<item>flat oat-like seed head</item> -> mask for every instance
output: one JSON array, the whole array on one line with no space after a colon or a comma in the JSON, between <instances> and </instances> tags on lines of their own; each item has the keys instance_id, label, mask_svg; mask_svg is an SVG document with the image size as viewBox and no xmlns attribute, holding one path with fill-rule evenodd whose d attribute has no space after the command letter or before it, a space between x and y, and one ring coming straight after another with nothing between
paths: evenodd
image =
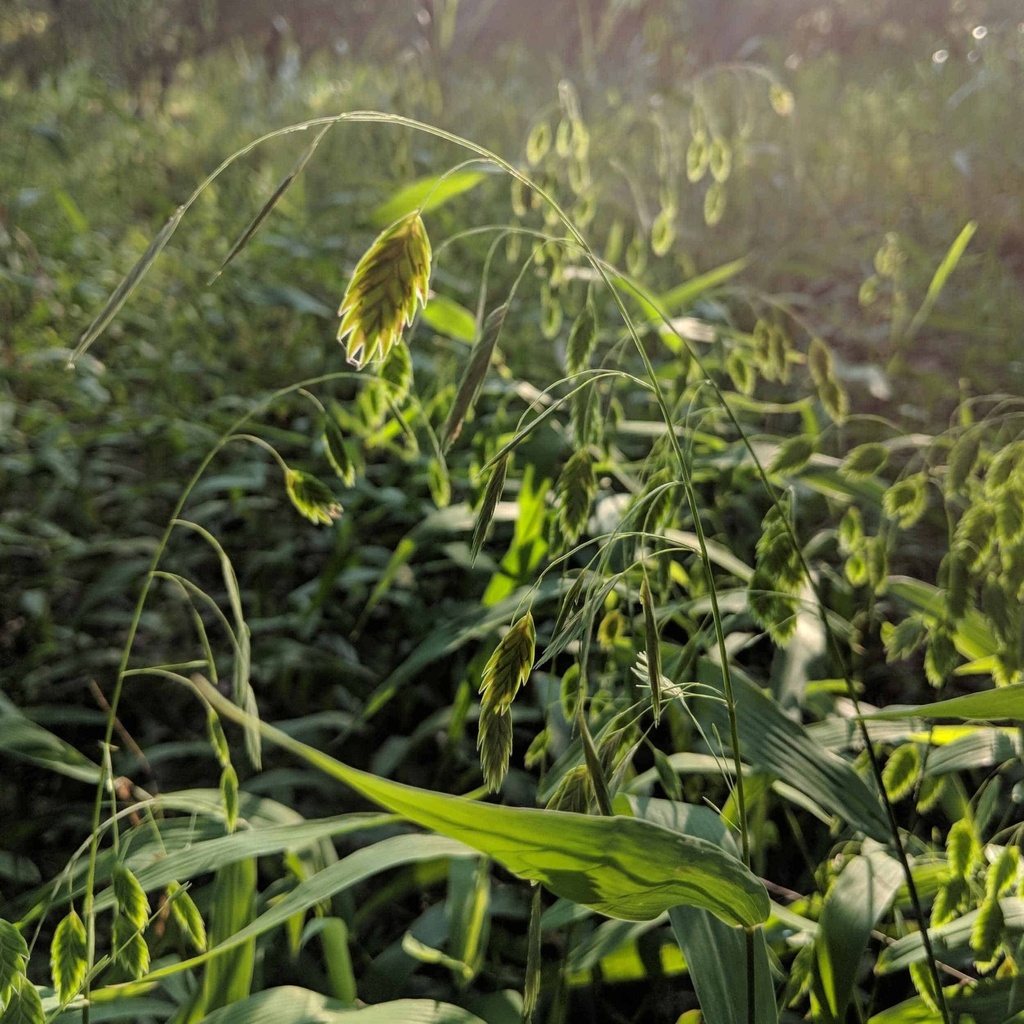
<instances>
[{"instance_id":1,"label":"flat oat-like seed head","mask_svg":"<svg viewBox=\"0 0 1024 1024\"><path fill-rule=\"evenodd\" d=\"M401 336L403 329L411 323L418 305L425 304L428 292L431 258L430 242L419 214L413 213L397 221L381 233L359 261L338 310L341 321L337 338L346 345L346 359L360 369L370 361L385 360Z\"/></svg>"}]
</instances>

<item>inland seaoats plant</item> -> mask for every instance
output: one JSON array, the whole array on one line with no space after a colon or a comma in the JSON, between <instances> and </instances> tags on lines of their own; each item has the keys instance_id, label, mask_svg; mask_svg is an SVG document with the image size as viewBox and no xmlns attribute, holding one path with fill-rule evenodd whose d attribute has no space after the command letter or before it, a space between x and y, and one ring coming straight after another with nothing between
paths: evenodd
<instances>
[{"instance_id":1,"label":"inland seaoats plant","mask_svg":"<svg viewBox=\"0 0 1024 1024\"><path fill-rule=\"evenodd\" d=\"M489 478L471 539L475 555L500 505L510 466L548 426L566 449L560 474L519 481L513 550L495 574L497 596L454 639L441 628L417 653L422 667L512 623L482 672L479 747L486 789L501 788L511 761L513 698L536 667L535 611L541 624L544 664L573 662L563 678L564 714L550 678L544 680L549 720L528 756L545 767L536 802L600 815L497 804L409 787L349 767L261 721L247 679L229 702L220 689L201 618L204 674L174 665L126 668L146 594L138 606L111 703L111 723L124 679L144 672L191 687L212 720L229 719L395 813L450 838L391 836L297 882L277 903L211 938L209 951L149 968L138 942L145 920L117 846L119 811L98 820L108 787L101 782L84 886L86 943L74 918L63 928L55 967L62 1005L90 986L108 962L96 951L96 915L114 909L112 958L147 986L184 971L206 971L271 929L292 921L380 869L437 858L467 857L467 846L574 905L572 915L603 914L628 921L655 922L666 910L704 1014L711 1024L778 1020L771 973L772 949L793 953L792 927L809 953L793 964L797 982L813 975L811 1003L843 1019L863 951L903 880L910 895L893 915L897 934L904 916L926 921L867 728L862 729L880 793L742 672L736 653L771 638L781 651L818 612L832 646L838 648L834 623L796 533L794 505L779 484L816 459L821 416L843 419L846 400L822 342L796 353L779 326L710 339L739 342L711 371L644 287L595 255L579 227L538 183L490 152L443 131L397 117L362 112L308 123L323 132L345 120L390 122L456 143L505 171L545 207L546 227L563 226L567 239L540 233L526 263L549 273L551 251L570 252L587 292L568 338L567 377L540 392L525 385L512 392L528 406L514 430L500 418L475 463ZM283 390L271 401L301 391L327 413L312 391L344 376L365 394L387 385L388 364L401 362L401 394L409 392L409 351L401 336L427 298L431 257L422 196L372 243L358 263L342 302L340 339L356 368L380 363L380 375L331 375ZM768 894L750 867L768 844L776 779L800 809L845 831L843 853L857 867L830 888L820 920L780 911L768 932ZM441 465L493 372L501 357L499 339L520 300L493 306L483 287L460 386L439 392L413 419L375 394L374 428L424 438ZM786 442L765 462L735 410L778 412L752 397L755 375L782 385L804 361L818 392L801 403L808 435ZM704 738L715 773L727 763L721 811L682 800L687 738L681 705L692 679L719 695ZM753 520L752 566L724 546L706 488L720 489L734 463L762 482L769 508ZM244 851L253 893L256 851L282 851L241 827L243 793L221 732L211 740L223 768L221 796L229 850ZM326 527L339 510L331 489L294 469L285 473L287 494L305 516ZM165 229L81 340L84 351L142 277L195 195ZM350 482L356 474L334 420L320 418L314 432L339 477ZM531 902L527 1005L538 998L541 898L536 885ZM650 800L632 787L636 751L648 752L668 801ZM224 617L241 664L249 649L236 578L224 569L233 618ZM1005 868L998 872L975 946L992 956ZM940 1009L944 1002L926 930L913 969ZM600 370L589 365L615 329L598 325L597 300L622 315L620 332ZM857 956L842 960L845 913L865 903L879 915L857 918ZM466 977L472 966L417 939L402 944ZM360 715L364 725L394 696L400 683L385 678ZM892 798L905 794L915 759L905 754L888 774ZM628 406L652 417L645 433L623 419L615 383L628 390ZM852 899L862 867L879 880L878 903ZM696 394L713 396L734 443L723 442ZM598 505L612 478L624 488L613 523ZM246 988L234 997L238 1019L262 1005ZM293 171L242 237L246 242L294 178ZM463 686L451 733L462 729L473 698ZM226 562L222 547L179 513L171 524L192 529ZM651 356L659 337L681 358L666 367ZM409 556L411 539L387 566L387 586ZM557 621L539 618L543 602L565 597ZM621 366L631 343L643 368L633 377ZM636 299L647 324L644 339L626 305ZM173 575L157 569L167 535L143 587ZM651 689L612 688L631 672ZM529 503L549 516L531 533ZM560 302L549 276L542 285L544 303ZM110 857L99 858L101 839L109 833L116 841ZM903 500L884 505L907 527ZM681 492L690 521L676 531ZM217 445L237 440L246 415ZM20 947L11 946L15 975L22 975ZM744 385L724 396L725 374ZM555 555L542 574L537 567L545 549ZM226 894L232 879L224 873L216 892ZM846 687L856 700L854 681L843 665ZM659 748L671 729L672 755ZM218 1011L207 1002L192 1017ZM657 248L668 250L663 222ZM636 435L657 438L645 450Z\"/></svg>"},{"instance_id":2,"label":"inland seaoats plant","mask_svg":"<svg viewBox=\"0 0 1024 1024\"><path fill-rule=\"evenodd\" d=\"M337 338L346 345L346 359L359 369L374 361L385 361L401 337L404 328L412 323L417 307L427 301L431 262L431 247L418 211L398 221L380 234L357 264L338 311L341 321Z\"/></svg>"},{"instance_id":3,"label":"inland seaoats plant","mask_svg":"<svg viewBox=\"0 0 1024 1024\"><path fill-rule=\"evenodd\" d=\"M507 772L513 741L511 706L520 688L529 678L534 663L536 631L532 614L528 611L503 637L484 668L479 689L481 699L478 746L483 774L488 789L493 792L498 791Z\"/></svg>"}]
</instances>

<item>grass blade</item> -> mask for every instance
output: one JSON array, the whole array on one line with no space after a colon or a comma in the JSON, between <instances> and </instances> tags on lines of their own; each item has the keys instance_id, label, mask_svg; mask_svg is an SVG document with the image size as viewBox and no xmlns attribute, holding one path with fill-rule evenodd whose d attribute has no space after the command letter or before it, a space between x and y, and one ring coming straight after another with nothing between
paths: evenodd
<instances>
[{"instance_id":1,"label":"grass blade","mask_svg":"<svg viewBox=\"0 0 1024 1024\"><path fill-rule=\"evenodd\" d=\"M938 299L948 279L956 267L977 229L977 222L971 221L966 224L952 244L934 274L921 305L915 314L902 339L905 342L910 340L925 322Z\"/></svg>"},{"instance_id":2,"label":"grass blade","mask_svg":"<svg viewBox=\"0 0 1024 1024\"><path fill-rule=\"evenodd\" d=\"M421 178L398 191L392 198L375 208L371 215L371 221L374 225L382 227L415 211L424 213L436 208L476 186L487 176L483 171L462 170L440 175Z\"/></svg>"},{"instance_id":3,"label":"grass blade","mask_svg":"<svg viewBox=\"0 0 1024 1024\"><path fill-rule=\"evenodd\" d=\"M766 919L770 905L764 887L741 862L710 843L633 818L603 817L483 803L394 783L348 766L262 722L258 725L264 738L299 757L373 801L419 824L464 843L496 860L517 876L542 883L551 891L604 914L625 920L650 920L670 908L684 904L702 907L731 924L753 925ZM206 682L195 680L195 689L222 715L243 724L246 716Z\"/></svg>"},{"instance_id":4,"label":"grass blade","mask_svg":"<svg viewBox=\"0 0 1024 1024\"><path fill-rule=\"evenodd\" d=\"M477 324L475 315L460 304L443 295L435 294L427 302L422 311L422 320L436 331L468 344L473 342L477 331Z\"/></svg>"},{"instance_id":5,"label":"grass blade","mask_svg":"<svg viewBox=\"0 0 1024 1024\"><path fill-rule=\"evenodd\" d=\"M84 354L111 322L146 274L173 234L188 208L183 204L175 211L152 241L144 253L109 297L100 311L82 334L68 361L69 367L74 365L78 358Z\"/></svg>"},{"instance_id":6,"label":"grass blade","mask_svg":"<svg viewBox=\"0 0 1024 1024\"><path fill-rule=\"evenodd\" d=\"M480 1018L463 1008L430 999L401 999L356 1009L316 992L295 986L283 986L266 990L232 1006L219 1010L205 1018L203 1024L333 1024L351 1021L355 1024L485 1024Z\"/></svg>"},{"instance_id":7,"label":"grass blade","mask_svg":"<svg viewBox=\"0 0 1024 1024\"><path fill-rule=\"evenodd\" d=\"M846 1010L852 995L857 974L872 931L889 906L903 880L900 863L883 851L877 850L851 860L830 888L823 905L816 940L816 953L819 974L830 1011L835 1020L846 1020Z\"/></svg>"},{"instance_id":8,"label":"grass blade","mask_svg":"<svg viewBox=\"0 0 1024 1024\"><path fill-rule=\"evenodd\" d=\"M765 695L750 681L734 673L734 686L743 759L754 767L771 772L853 827L881 842L888 841L890 833L886 816L877 797L847 762L833 752L824 749L812 739L804 727L788 717L774 700ZM724 709L715 702L712 713L716 726L723 735L728 735ZM708 676L701 680L720 685L720 671L715 665L715 680ZM705 661L699 675L704 677L711 664Z\"/></svg>"},{"instance_id":9,"label":"grass blade","mask_svg":"<svg viewBox=\"0 0 1024 1024\"><path fill-rule=\"evenodd\" d=\"M759 1024L774 1024L778 1019L770 971L768 951L763 929L754 929L750 951L753 955L754 1003L753 1014L749 1012L747 987L742 981L748 974L748 937L742 929L730 927L709 913L693 907L677 907L668 912L672 928L684 957L697 995L703 1017L707 1024L741 1024L745 1021L755 1021Z\"/></svg>"},{"instance_id":10,"label":"grass blade","mask_svg":"<svg viewBox=\"0 0 1024 1024\"><path fill-rule=\"evenodd\" d=\"M269 215L302 171L331 126L327 125L320 130L292 169L280 183L235 242L211 279L210 284L220 276L229 264L242 250Z\"/></svg>"},{"instance_id":11,"label":"grass blade","mask_svg":"<svg viewBox=\"0 0 1024 1024\"><path fill-rule=\"evenodd\" d=\"M474 348L461 379L456 395L440 435L442 450L447 451L460 434L465 418L475 403L487 373L505 321L508 307L503 303L490 312L485 319L480 339Z\"/></svg>"},{"instance_id":12,"label":"grass blade","mask_svg":"<svg viewBox=\"0 0 1024 1024\"><path fill-rule=\"evenodd\" d=\"M890 720L908 718L923 718L954 717L969 721L990 721L1004 719L1024 722L1024 682L965 695L924 705L890 709L863 716L864 720Z\"/></svg>"}]
</instances>

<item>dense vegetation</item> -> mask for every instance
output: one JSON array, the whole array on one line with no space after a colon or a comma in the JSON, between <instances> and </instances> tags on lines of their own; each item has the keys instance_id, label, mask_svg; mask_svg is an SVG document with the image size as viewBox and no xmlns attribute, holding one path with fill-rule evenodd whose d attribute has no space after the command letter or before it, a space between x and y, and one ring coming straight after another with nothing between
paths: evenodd
<instances>
[{"instance_id":1,"label":"dense vegetation","mask_svg":"<svg viewBox=\"0 0 1024 1024\"><path fill-rule=\"evenodd\" d=\"M0 44L18 56L0 82L5 148L0 167L0 482L0 1021L365 1021L926 1021L1022 1020L1021 722L1024 718L1024 360L1022 137L1013 121L1024 71L1024 29L1008 6L961 3L909 40L898 9L841 3L842 34L806 3L794 29L763 19L724 54L722 34L675 34L709 16L700 3L579 4L571 40L545 56L509 43L502 23L441 2L412 26L358 8L360 49L339 57L294 19L261 36L224 1L166 43L165 72L142 56L117 67L104 59L111 25L131 25L115 2L77 38L39 4L19 3L0 19Z\"/></svg>"}]
</instances>

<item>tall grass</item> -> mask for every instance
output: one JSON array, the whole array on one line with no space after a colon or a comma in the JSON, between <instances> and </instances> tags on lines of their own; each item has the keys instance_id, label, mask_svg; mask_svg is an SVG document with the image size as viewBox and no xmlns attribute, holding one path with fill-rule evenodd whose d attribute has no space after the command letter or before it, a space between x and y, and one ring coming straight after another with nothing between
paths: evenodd
<instances>
[{"instance_id":1,"label":"tall grass","mask_svg":"<svg viewBox=\"0 0 1024 1024\"><path fill-rule=\"evenodd\" d=\"M124 476L98 439L46 464L90 498L76 513L93 530L111 511L86 476L103 472L127 506L123 539L72 551L22 599L25 612L42 620L79 559L124 555L92 584L75 631L56 632L4 706L0 751L94 788L70 823L78 849L42 877L20 843L2 864L17 888L0 925L1 1019L88 1019L112 1011L137 1020L335 1019L368 1001L380 1019L570 1019L612 979L654 986L640 1012L661 1020L699 1010L707 1021L1008 1018L1019 1011L1020 876L1015 805L1020 737L997 721L1020 719L1023 463L1017 398L965 399L947 428L919 433L850 401L848 370L794 299L742 288L745 261L733 258L685 276L686 202L713 225L750 182L712 75L689 90L686 147L657 115L590 120L571 86L529 126L520 162L431 123L368 110L321 116L258 137L203 180L100 308L71 356L73 399L95 423L148 388L161 412L124 423L162 438L141 479ZM314 246L318 190L349 140L399 160L430 140L442 165L363 213L365 241ZM973 226L948 235L918 282L909 246L892 238L873 263L894 360L931 322L951 284L970 272ZM254 305L268 285L290 311L255 328L181 292L172 270L211 270ZM288 153L285 172L257 174L261 196L236 207L235 245L205 216L235 175L267 147L317 133L314 145ZM78 747L60 739L74 724L35 706L65 673L100 675L100 713L81 717ZM6 521L14 556L34 573L41 539L75 545L74 531L55 532L68 500L56 490L53 504ZM615 141L646 134L662 146L653 181L636 179L610 155ZM779 78L735 68L736 97L794 116ZM189 348L147 336L143 312L167 301L188 330L214 335ZM226 346L222 383L192 382L178 401L152 386L210 360ZM340 250L352 271L295 286L267 251L321 268ZM43 437L29 393L17 394L20 430ZM275 327L302 352L288 359L260 338ZM32 311L21 310L13 351L24 361ZM117 630L92 659L86 643L107 620ZM958 697L959 679L973 674L996 685ZM342 346L321 329L340 303ZM45 385L29 362L17 389ZM922 706L877 713L894 696ZM172 714L152 716L153 694Z\"/></svg>"}]
</instances>

